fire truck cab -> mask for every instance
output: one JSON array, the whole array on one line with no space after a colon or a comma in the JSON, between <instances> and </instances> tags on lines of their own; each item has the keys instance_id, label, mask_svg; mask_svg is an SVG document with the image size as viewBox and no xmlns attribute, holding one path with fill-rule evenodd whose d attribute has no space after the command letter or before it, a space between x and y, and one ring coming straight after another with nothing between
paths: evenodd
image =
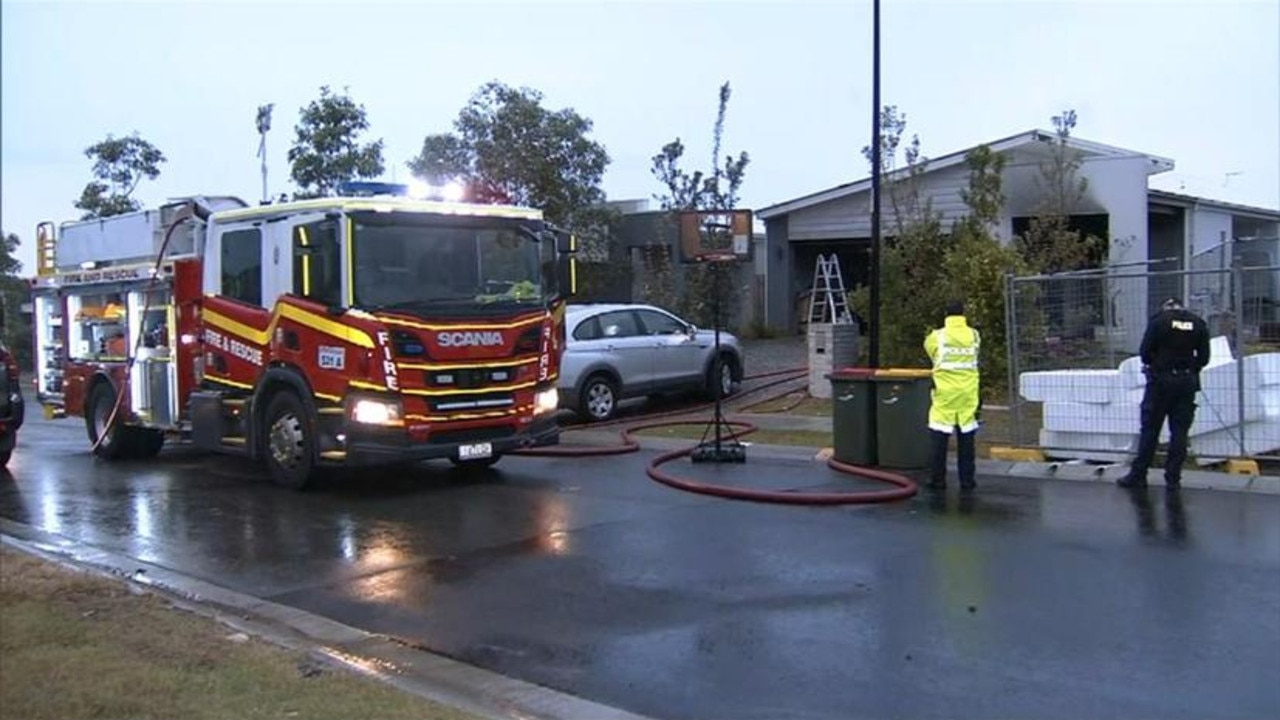
<instances>
[{"instance_id":1,"label":"fire truck cab","mask_svg":"<svg viewBox=\"0 0 1280 720\"><path fill-rule=\"evenodd\" d=\"M191 197L149 211L37 229L38 276L33 280L38 399L50 416L82 416L95 454L108 459L152 457L167 440L188 440L199 448L260 458L280 485L301 489L324 467L363 466L445 458L466 467L489 466L510 450L558 441L556 382L564 339L564 304L575 288L574 240L530 209L406 198L404 186L366 183L349 185L342 196L251 206L232 197Z\"/></svg>"}]
</instances>

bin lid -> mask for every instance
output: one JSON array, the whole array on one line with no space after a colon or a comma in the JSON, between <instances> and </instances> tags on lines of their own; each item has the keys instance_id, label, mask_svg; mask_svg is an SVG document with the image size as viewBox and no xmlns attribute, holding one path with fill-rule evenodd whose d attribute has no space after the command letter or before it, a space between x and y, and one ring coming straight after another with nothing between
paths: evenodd
<instances>
[{"instance_id":1,"label":"bin lid","mask_svg":"<svg viewBox=\"0 0 1280 720\"><path fill-rule=\"evenodd\" d=\"M894 379L909 379L932 378L932 370L919 368L890 368L875 371L875 378Z\"/></svg>"},{"instance_id":2,"label":"bin lid","mask_svg":"<svg viewBox=\"0 0 1280 720\"><path fill-rule=\"evenodd\" d=\"M826 378L830 380L857 380L868 379L872 377L876 374L877 370L873 368L869 368L847 367L838 369L826 375Z\"/></svg>"}]
</instances>

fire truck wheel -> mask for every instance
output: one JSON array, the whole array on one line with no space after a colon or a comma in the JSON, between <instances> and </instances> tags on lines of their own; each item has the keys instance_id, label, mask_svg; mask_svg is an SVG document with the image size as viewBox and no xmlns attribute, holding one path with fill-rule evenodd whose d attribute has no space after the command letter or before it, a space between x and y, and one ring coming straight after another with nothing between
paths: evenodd
<instances>
[{"instance_id":1,"label":"fire truck wheel","mask_svg":"<svg viewBox=\"0 0 1280 720\"><path fill-rule=\"evenodd\" d=\"M12 452L11 450L0 451L0 467L6 467L9 460L10 460Z\"/></svg>"},{"instance_id":2,"label":"fire truck wheel","mask_svg":"<svg viewBox=\"0 0 1280 720\"><path fill-rule=\"evenodd\" d=\"M314 460L313 435L308 417L300 400L291 391L282 391L274 395L268 403L263 428L264 435L261 445L265 450L266 460L275 483L283 487L294 489L303 489L311 478Z\"/></svg>"},{"instance_id":3,"label":"fire truck wheel","mask_svg":"<svg viewBox=\"0 0 1280 720\"><path fill-rule=\"evenodd\" d=\"M85 417L87 430L90 442L96 446L95 453L100 457L110 460L124 457L128 454L127 429L122 422L117 421L108 425L116 400L115 392L107 382L99 382L91 392Z\"/></svg>"},{"instance_id":4,"label":"fire truck wheel","mask_svg":"<svg viewBox=\"0 0 1280 720\"><path fill-rule=\"evenodd\" d=\"M145 428L130 428L130 433L128 440L131 447L130 455L135 458L144 459L152 458L159 454L165 441L164 431Z\"/></svg>"},{"instance_id":5,"label":"fire truck wheel","mask_svg":"<svg viewBox=\"0 0 1280 720\"><path fill-rule=\"evenodd\" d=\"M589 421L596 422L608 420L616 410L618 393L616 385L608 376L602 373L597 373L588 378L581 388L579 413Z\"/></svg>"}]
</instances>

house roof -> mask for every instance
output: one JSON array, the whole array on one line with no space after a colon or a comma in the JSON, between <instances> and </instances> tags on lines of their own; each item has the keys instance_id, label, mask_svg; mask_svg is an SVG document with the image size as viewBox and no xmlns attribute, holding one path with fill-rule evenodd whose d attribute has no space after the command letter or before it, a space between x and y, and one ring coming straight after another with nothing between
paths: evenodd
<instances>
[{"instance_id":1,"label":"house roof","mask_svg":"<svg viewBox=\"0 0 1280 720\"><path fill-rule=\"evenodd\" d=\"M766 220L819 204L870 191L872 181L870 177L760 209L755 213L758 217ZM1150 162L1149 175L1173 169L1175 163L1171 159L1089 141L1069 136L1067 145L1089 157L1146 157ZM994 152L1003 153L1035 143L1047 143L1055 140L1055 133L1038 128L985 144ZM936 158L928 159L925 169L926 173L962 164L970 151L981 146L976 146ZM906 167L891 172L886 179L896 179L908 173Z\"/></svg>"},{"instance_id":2,"label":"house roof","mask_svg":"<svg viewBox=\"0 0 1280 720\"><path fill-rule=\"evenodd\" d=\"M1149 200L1184 207L1189 207L1197 205L1226 210L1238 215L1245 215L1271 221L1280 221L1280 210L1245 205L1156 189L1151 189L1147 192Z\"/></svg>"}]
</instances>

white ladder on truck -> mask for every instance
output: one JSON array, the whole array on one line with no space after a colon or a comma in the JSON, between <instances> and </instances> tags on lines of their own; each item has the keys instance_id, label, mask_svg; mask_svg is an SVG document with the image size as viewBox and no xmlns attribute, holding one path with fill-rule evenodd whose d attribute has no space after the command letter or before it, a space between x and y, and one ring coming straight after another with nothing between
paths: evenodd
<instances>
[{"instance_id":1,"label":"white ladder on truck","mask_svg":"<svg viewBox=\"0 0 1280 720\"><path fill-rule=\"evenodd\" d=\"M840 324L853 322L841 273L836 254L832 253L829 257L819 254L817 259L812 290L810 297L809 323Z\"/></svg>"}]
</instances>

